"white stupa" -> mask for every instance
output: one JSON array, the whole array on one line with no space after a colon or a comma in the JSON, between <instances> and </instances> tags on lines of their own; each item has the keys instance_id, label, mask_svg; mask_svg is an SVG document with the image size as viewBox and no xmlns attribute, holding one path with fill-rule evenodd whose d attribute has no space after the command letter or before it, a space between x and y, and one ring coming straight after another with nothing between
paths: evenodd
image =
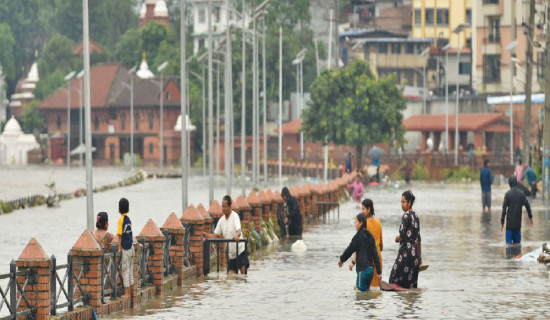
<instances>
[{"instance_id":1,"label":"white stupa","mask_svg":"<svg viewBox=\"0 0 550 320\"><path fill-rule=\"evenodd\" d=\"M192 125L189 118L189 115L186 115L186 126L187 132L195 131L196 130L196 126ZM180 132L181 132L182 128L182 123L181 114L180 114L177 119L176 126L175 124L174 130Z\"/></svg>"},{"instance_id":2,"label":"white stupa","mask_svg":"<svg viewBox=\"0 0 550 320\"><path fill-rule=\"evenodd\" d=\"M35 138L32 134L24 134L18 122L13 116L6 124L3 132L0 136L0 162L5 165L26 165L28 161L27 153L31 150L36 149L40 147Z\"/></svg>"},{"instance_id":3,"label":"white stupa","mask_svg":"<svg viewBox=\"0 0 550 320\"><path fill-rule=\"evenodd\" d=\"M136 73L137 76L142 79L150 79L154 77L154 74L149 70L147 62L145 53L143 53L143 55L142 62L141 62L139 70Z\"/></svg>"},{"instance_id":4,"label":"white stupa","mask_svg":"<svg viewBox=\"0 0 550 320\"><path fill-rule=\"evenodd\" d=\"M165 1L163 0L158 0L156 3L154 11L154 16L157 17L167 17L169 16L168 11L168 9Z\"/></svg>"}]
</instances>

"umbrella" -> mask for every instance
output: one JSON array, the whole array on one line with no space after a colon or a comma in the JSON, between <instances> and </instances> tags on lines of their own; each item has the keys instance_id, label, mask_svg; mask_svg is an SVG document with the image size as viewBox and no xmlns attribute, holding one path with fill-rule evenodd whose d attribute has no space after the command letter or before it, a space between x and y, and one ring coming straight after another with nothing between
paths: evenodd
<instances>
[{"instance_id":1,"label":"umbrella","mask_svg":"<svg viewBox=\"0 0 550 320\"><path fill-rule=\"evenodd\" d=\"M82 144L78 144L80 145L78 146L69 153L72 155L82 154L86 152L86 145ZM92 152L95 152L96 150L96 148L92 146Z\"/></svg>"},{"instance_id":2,"label":"umbrella","mask_svg":"<svg viewBox=\"0 0 550 320\"><path fill-rule=\"evenodd\" d=\"M378 147L375 146L371 148L368 153L368 157L375 160L381 158L383 154L383 151Z\"/></svg>"}]
</instances>

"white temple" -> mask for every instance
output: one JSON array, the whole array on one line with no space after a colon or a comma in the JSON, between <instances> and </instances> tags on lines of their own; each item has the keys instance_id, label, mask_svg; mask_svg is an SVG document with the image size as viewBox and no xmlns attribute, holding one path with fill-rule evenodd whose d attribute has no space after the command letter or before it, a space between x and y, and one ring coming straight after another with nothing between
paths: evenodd
<instances>
[{"instance_id":1,"label":"white temple","mask_svg":"<svg viewBox=\"0 0 550 320\"><path fill-rule=\"evenodd\" d=\"M13 116L6 124L3 132L0 136L0 163L4 165L26 165L28 161L27 153L31 150L36 149L40 147L35 138L32 134L24 134L18 122Z\"/></svg>"}]
</instances>

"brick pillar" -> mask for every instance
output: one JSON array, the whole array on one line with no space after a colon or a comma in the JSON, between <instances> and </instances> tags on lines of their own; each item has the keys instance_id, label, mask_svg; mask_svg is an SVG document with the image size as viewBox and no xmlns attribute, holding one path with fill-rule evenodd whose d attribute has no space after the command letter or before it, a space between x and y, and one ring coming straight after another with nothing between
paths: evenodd
<instances>
[{"instance_id":1,"label":"brick pillar","mask_svg":"<svg viewBox=\"0 0 550 320\"><path fill-rule=\"evenodd\" d=\"M217 200L215 200L211 205L209 209L208 208L208 212L212 218L213 222L212 223L212 230L215 230L217 224L220 218L224 216L221 206ZM224 243L220 243L219 246L219 251L220 252L216 253L220 255L220 267L225 266L226 260L226 255L225 257L226 249L226 244Z\"/></svg>"},{"instance_id":2,"label":"brick pillar","mask_svg":"<svg viewBox=\"0 0 550 320\"><path fill-rule=\"evenodd\" d=\"M254 192L255 191L251 191L247 199L248 204L251 206L251 219L254 225L255 230L260 234L262 228L261 224L262 206L261 202Z\"/></svg>"},{"instance_id":3,"label":"brick pillar","mask_svg":"<svg viewBox=\"0 0 550 320\"><path fill-rule=\"evenodd\" d=\"M184 244L185 230L183 226L180 221L175 214L172 212L161 228L163 232L167 231L171 237L175 237L175 244L173 241L170 248L170 257L174 258L175 266L175 272L177 275L178 279L177 281L180 286L183 284Z\"/></svg>"},{"instance_id":4,"label":"brick pillar","mask_svg":"<svg viewBox=\"0 0 550 320\"><path fill-rule=\"evenodd\" d=\"M324 165L320 163L319 163L317 167L317 171L316 176L321 179L322 178L324 178Z\"/></svg>"},{"instance_id":5,"label":"brick pillar","mask_svg":"<svg viewBox=\"0 0 550 320\"><path fill-rule=\"evenodd\" d=\"M320 200L320 191L319 186L315 186L317 187L312 188L311 192L312 196L311 204L312 208L313 217L316 221L319 217L319 212L317 204Z\"/></svg>"},{"instance_id":6,"label":"brick pillar","mask_svg":"<svg viewBox=\"0 0 550 320\"><path fill-rule=\"evenodd\" d=\"M84 303L93 307L98 307L102 304L101 295L101 279L102 257L104 252L89 230L85 230L81 235L73 246L71 250L74 263L79 263L85 266L80 282L81 287L87 294L88 301L84 301ZM79 275L79 267L74 267L75 273L75 287L76 285L76 279Z\"/></svg>"},{"instance_id":7,"label":"brick pillar","mask_svg":"<svg viewBox=\"0 0 550 320\"><path fill-rule=\"evenodd\" d=\"M305 197L306 202L305 203L305 210L307 221L309 222L311 221L312 211L312 188L313 186L310 181L304 188L306 194Z\"/></svg>"},{"instance_id":8,"label":"brick pillar","mask_svg":"<svg viewBox=\"0 0 550 320\"><path fill-rule=\"evenodd\" d=\"M190 257L191 263L197 265L198 269L198 277L203 276L203 236L202 236L204 220L202 217L193 205L190 205L182 216L183 224L191 225L193 230L192 234L190 234L189 241L189 245Z\"/></svg>"},{"instance_id":9,"label":"brick pillar","mask_svg":"<svg viewBox=\"0 0 550 320\"><path fill-rule=\"evenodd\" d=\"M305 201L304 197L305 195L300 186L298 186L294 188L294 192L293 195L297 198L299 206L299 210L302 217L302 225L306 224L305 223Z\"/></svg>"},{"instance_id":10,"label":"brick pillar","mask_svg":"<svg viewBox=\"0 0 550 320\"><path fill-rule=\"evenodd\" d=\"M249 204L247 202L242 195L237 198L235 202L238 207L242 217L241 219L241 223L242 227L241 228L243 232L243 236L246 238L250 237L249 236L249 226L251 219L251 208Z\"/></svg>"},{"instance_id":11,"label":"brick pillar","mask_svg":"<svg viewBox=\"0 0 550 320\"><path fill-rule=\"evenodd\" d=\"M269 198L270 202L270 218L275 220L277 222L274 224L278 225L277 220L277 204L275 196L275 195L270 188L266 192L266 196Z\"/></svg>"},{"instance_id":12,"label":"brick pillar","mask_svg":"<svg viewBox=\"0 0 550 320\"><path fill-rule=\"evenodd\" d=\"M206 209L202 204L200 204L197 206L197 210L204 220L203 231L207 233L211 233L213 231L211 228L213 219L212 218Z\"/></svg>"},{"instance_id":13,"label":"brick pillar","mask_svg":"<svg viewBox=\"0 0 550 320\"><path fill-rule=\"evenodd\" d=\"M148 261L148 267L153 277L153 284L156 288L156 295L163 295L164 269L164 243L166 239L164 235L152 219L149 219L139 235L138 240L144 239L150 246L150 253Z\"/></svg>"},{"instance_id":14,"label":"brick pillar","mask_svg":"<svg viewBox=\"0 0 550 320\"><path fill-rule=\"evenodd\" d=\"M34 278L31 278L27 286L25 296L31 305L27 307L25 300L21 299L20 307L17 311L22 311L34 306L37 310L36 317L37 320L47 320L51 319L51 269L50 271L51 261L41 246L36 239L32 238L27 245L16 262L12 261L13 269L17 266L18 271L31 270ZM20 275L16 280L22 288L26 278ZM21 298L19 292L17 298Z\"/></svg>"},{"instance_id":15,"label":"brick pillar","mask_svg":"<svg viewBox=\"0 0 550 320\"><path fill-rule=\"evenodd\" d=\"M262 213L261 218L262 216L263 221L267 222L270 220L271 204L271 200L263 190L260 190L258 194L258 199L260 200L262 208Z\"/></svg>"}]
</instances>

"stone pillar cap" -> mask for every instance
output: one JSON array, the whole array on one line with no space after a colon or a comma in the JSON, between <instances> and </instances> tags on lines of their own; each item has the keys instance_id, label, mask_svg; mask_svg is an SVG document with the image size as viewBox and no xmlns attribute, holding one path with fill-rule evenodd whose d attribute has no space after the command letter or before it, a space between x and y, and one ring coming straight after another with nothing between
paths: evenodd
<instances>
[{"instance_id":1,"label":"stone pillar cap","mask_svg":"<svg viewBox=\"0 0 550 320\"><path fill-rule=\"evenodd\" d=\"M156 223L151 219L149 219L139 235L139 237L144 237L147 241L154 240L164 240L165 238L164 234L161 231L158 227Z\"/></svg>"},{"instance_id":2,"label":"stone pillar cap","mask_svg":"<svg viewBox=\"0 0 550 320\"><path fill-rule=\"evenodd\" d=\"M24 249L20 256L19 255L18 261L38 261L49 260L48 256L42 247L39 243L35 238L32 238Z\"/></svg>"},{"instance_id":3,"label":"stone pillar cap","mask_svg":"<svg viewBox=\"0 0 550 320\"><path fill-rule=\"evenodd\" d=\"M260 190L258 194L258 198L262 204L269 204L271 201L267 194L262 190Z\"/></svg>"},{"instance_id":4,"label":"stone pillar cap","mask_svg":"<svg viewBox=\"0 0 550 320\"><path fill-rule=\"evenodd\" d=\"M221 218L223 216L223 212L222 208L220 204L216 199L210 206L209 210L208 211L212 217L212 218L217 219Z\"/></svg>"},{"instance_id":5,"label":"stone pillar cap","mask_svg":"<svg viewBox=\"0 0 550 320\"><path fill-rule=\"evenodd\" d=\"M269 187L265 193L270 200L271 201L275 200L275 196L273 192Z\"/></svg>"},{"instance_id":6,"label":"stone pillar cap","mask_svg":"<svg viewBox=\"0 0 550 320\"><path fill-rule=\"evenodd\" d=\"M92 233L87 230L84 230L83 232L74 245L73 244L72 250L81 251L95 251L100 250L102 251L101 247L97 241L92 234Z\"/></svg>"},{"instance_id":7,"label":"stone pillar cap","mask_svg":"<svg viewBox=\"0 0 550 320\"><path fill-rule=\"evenodd\" d=\"M200 214L192 204L187 208L185 212L182 217L183 221L189 224L204 224L204 220Z\"/></svg>"},{"instance_id":8,"label":"stone pillar cap","mask_svg":"<svg viewBox=\"0 0 550 320\"><path fill-rule=\"evenodd\" d=\"M246 200L250 206L260 206L261 204L261 202L254 192L255 191L251 191Z\"/></svg>"},{"instance_id":9,"label":"stone pillar cap","mask_svg":"<svg viewBox=\"0 0 550 320\"><path fill-rule=\"evenodd\" d=\"M240 195L236 200L235 202L236 204L239 208L239 210L245 210L250 209L250 207L249 205L242 195Z\"/></svg>"},{"instance_id":10,"label":"stone pillar cap","mask_svg":"<svg viewBox=\"0 0 550 320\"><path fill-rule=\"evenodd\" d=\"M197 207L197 211L199 212L205 221L205 223L210 223L212 222L212 218L208 212L207 211L205 207L201 204L200 203Z\"/></svg>"},{"instance_id":11,"label":"stone pillar cap","mask_svg":"<svg viewBox=\"0 0 550 320\"><path fill-rule=\"evenodd\" d=\"M162 229L183 229L183 225L182 225L180 220L179 220L174 212L172 212L169 216L165 222L162 227Z\"/></svg>"},{"instance_id":12,"label":"stone pillar cap","mask_svg":"<svg viewBox=\"0 0 550 320\"><path fill-rule=\"evenodd\" d=\"M284 201L279 191L280 190L276 190L274 194L274 201L278 203L283 203Z\"/></svg>"}]
</instances>

